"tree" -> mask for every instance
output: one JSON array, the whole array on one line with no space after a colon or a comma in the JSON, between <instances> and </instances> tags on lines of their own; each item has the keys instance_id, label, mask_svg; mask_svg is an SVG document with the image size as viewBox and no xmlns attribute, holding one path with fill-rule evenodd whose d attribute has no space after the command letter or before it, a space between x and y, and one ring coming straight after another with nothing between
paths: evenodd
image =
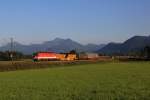
<instances>
[{"instance_id":1,"label":"tree","mask_svg":"<svg viewBox=\"0 0 150 100\"><path fill-rule=\"evenodd\" d=\"M76 50L72 50L68 53L73 54L77 54Z\"/></svg>"},{"instance_id":2,"label":"tree","mask_svg":"<svg viewBox=\"0 0 150 100\"><path fill-rule=\"evenodd\" d=\"M6 51L4 52L0 51L0 61L7 61L11 60L11 59L10 55L13 54L13 60L19 60L25 58L25 54L24 56L21 52L13 51L14 52Z\"/></svg>"},{"instance_id":3,"label":"tree","mask_svg":"<svg viewBox=\"0 0 150 100\"><path fill-rule=\"evenodd\" d=\"M144 49L144 55L146 58L150 58L150 46L146 46Z\"/></svg>"}]
</instances>

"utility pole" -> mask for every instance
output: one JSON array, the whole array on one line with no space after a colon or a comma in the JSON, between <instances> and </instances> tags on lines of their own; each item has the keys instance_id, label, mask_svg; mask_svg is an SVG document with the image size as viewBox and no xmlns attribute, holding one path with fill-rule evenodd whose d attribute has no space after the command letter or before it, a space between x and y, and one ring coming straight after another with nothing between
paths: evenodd
<instances>
[{"instance_id":1,"label":"utility pole","mask_svg":"<svg viewBox=\"0 0 150 100\"><path fill-rule=\"evenodd\" d=\"M10 44L10 56L12 62L13 60L13 38L10 38L11 43Z\"/></svg>"}]
</instances>

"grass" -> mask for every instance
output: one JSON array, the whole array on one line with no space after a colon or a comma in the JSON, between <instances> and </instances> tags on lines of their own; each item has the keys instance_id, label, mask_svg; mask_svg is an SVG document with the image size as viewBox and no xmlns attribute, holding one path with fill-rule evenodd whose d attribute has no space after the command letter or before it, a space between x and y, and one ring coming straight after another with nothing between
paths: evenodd
<instances>
[{"instance_id":1,"label":"grass","mask_svg":"<svg viewBox=\"0 0 150 100\"><path fill-rule=\"evenodd\" d=\"M49 68L45 69L29 70L19 71L5 72L1 72L0 75L0 100L150 100L150 62L132 62L112 63L108 62L110 63L98 63L94 64L76 65L69 67Z\"/></svg>"}]
</instances>

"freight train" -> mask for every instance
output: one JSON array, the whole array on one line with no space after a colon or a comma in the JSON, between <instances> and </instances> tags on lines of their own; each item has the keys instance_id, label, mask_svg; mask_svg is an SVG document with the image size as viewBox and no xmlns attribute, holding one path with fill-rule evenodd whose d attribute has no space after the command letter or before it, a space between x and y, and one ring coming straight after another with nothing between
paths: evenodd
<instances>
[{"instance_id":1,"label":"freight train","mask_svg":"<svg viewBox=\"0 0 150 100\"><path fill-rule=\"evenodd\" d=\"M47 52L40 52L36 53L33 57L33 60L36 61L66 61L81 60L95 60L99 59L99 55L96 53L81 53L77 54L73 53L61 53Z\"/></svg>"},{"instance_id":2,"label":"freight train","mask_svg":"<svg viewBox=\"0 0 150 100\"><path fill-rule=\"evenodd\" d=\"M51 52L40 52L36 53L33 57L33 60L36 61L55 61L59 60L64 61L68 61L77 60L77 55L76 54L64 53L63 54Z\"/></svg>"}]
</instances>

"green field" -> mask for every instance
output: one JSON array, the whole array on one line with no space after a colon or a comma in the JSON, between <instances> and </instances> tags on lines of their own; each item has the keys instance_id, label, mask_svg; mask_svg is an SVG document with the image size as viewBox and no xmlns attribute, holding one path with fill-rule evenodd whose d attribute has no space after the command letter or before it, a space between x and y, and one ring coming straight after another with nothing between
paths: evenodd
<instances>
[{"instance_id":1,"label":"green field","mask_svg":"<svg viewBox=\"0 0 150 100\"><path fill-rule=\"evenodd\" d=\"M68 67L62 67L42 69L29 70L19 71L4 72L0 72L0 100L150 100L150 62L130 62L115 63L110 62L106 63L89 64L81 65L75 65Z\"/></svg>"}]
</instances>

